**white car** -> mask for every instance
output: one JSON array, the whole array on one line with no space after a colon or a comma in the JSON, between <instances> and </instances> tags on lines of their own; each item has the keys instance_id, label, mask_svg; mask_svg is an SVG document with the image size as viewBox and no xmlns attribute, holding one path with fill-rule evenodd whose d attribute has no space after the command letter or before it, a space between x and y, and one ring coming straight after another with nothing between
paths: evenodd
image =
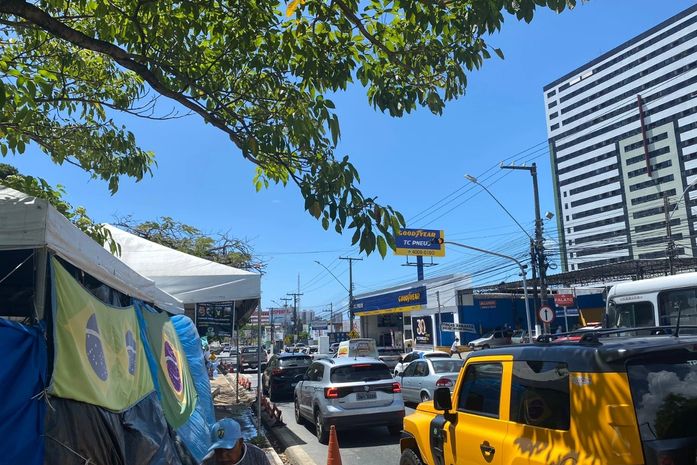
<instances>
[{"instance_id":1,"label":"white car","mask_svg":"<svg viewBox=\"0 0 697 465\"><path fill-rule=\"evenodd\" d=\"M418 359L431 358L451 358L451 355L448 353L440 351L420 351L416 350L418 351L413 351L407 354L403 357L401 362L396 364L393 373L395 377L399 376L406 368L411 362Z\"/></svg>"},{"instance_id":2,"label":"white car","mask_svg":"<svg viewBox=\"0 0 697 465\"><path fill-rule=\"evenodd\" d=\"M484 334L482 337L469 342L469 346L472 350L483 349L511 344L511 337L512 331L508 330L497 330Z\"/></svg>"}]
</instances>

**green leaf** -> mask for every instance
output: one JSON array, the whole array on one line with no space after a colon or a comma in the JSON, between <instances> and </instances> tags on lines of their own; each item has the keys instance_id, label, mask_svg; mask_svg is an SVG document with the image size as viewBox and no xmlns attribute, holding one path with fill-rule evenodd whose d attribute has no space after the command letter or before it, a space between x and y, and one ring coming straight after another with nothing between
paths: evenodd
<instances>
[{"instance_id":1,"label":"green leaf","mask_svg":"<svg viewBox=\"0 0 697 465\"><path fill-rule=\"evenodd\" d=\"M378 236L377 238L377 242L378 250L380 254L383 259L386 255L387 251L387 245L385 240L382 236Z\"/></svg>"},{"instance_id":2,"label":"green leaf","mask_svg":"<svg viewBox=\"0 0 697 465\"><path fill-rule=\"evenodd\" d=\"M500 59L504 59L504 55L503 51L499 48L494 48L493 50Z\"/></svg>"}]
</instances>

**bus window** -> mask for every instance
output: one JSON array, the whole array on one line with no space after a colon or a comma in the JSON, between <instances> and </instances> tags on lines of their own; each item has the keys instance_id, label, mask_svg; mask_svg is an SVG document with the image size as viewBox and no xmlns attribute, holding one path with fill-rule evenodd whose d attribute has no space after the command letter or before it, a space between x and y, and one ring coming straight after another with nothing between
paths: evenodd
<instances>
[{"instance_id":1,"label":"bus window","mask_svg":"<svg viewBox=\"0 0 697 465\"><path fill-rule=\"evenodd\" d=\"M697 324L697 289L680 289L678 290L666 291L659 293L659 311L660 325L667 326L675 326L677 322L679 312L681 316L681 325L693 325Z\"/></svg>"},{"instance_id":2,"label":"bus window","mask_svg":"<svg viewBox=\"0 0 697 465\"><path fill-rule=\"evenodd\" d=\"M651 302L642 301L644 302L618 303L611 302L608 308L608 315L607 327L638 327L655 326L654 308Z\"/></svg>"}]
</instances>

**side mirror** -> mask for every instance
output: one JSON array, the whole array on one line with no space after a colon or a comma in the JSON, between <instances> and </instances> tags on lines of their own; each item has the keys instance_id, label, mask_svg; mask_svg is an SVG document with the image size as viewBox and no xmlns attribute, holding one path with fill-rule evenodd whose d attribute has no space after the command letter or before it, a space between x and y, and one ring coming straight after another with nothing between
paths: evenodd
<instances>
[{"instance_id":1,"label":"side mirror","mask_svg":"<svg viewBox=\"0 0 697 465\"><path fill-rule=\"evenodd\" d=\"M449 388L443 387L437 388L434 392L434 408L437 410L441 410L447 412L451 410L452 406L451 394Z\"/></svg>"}]
</instances>

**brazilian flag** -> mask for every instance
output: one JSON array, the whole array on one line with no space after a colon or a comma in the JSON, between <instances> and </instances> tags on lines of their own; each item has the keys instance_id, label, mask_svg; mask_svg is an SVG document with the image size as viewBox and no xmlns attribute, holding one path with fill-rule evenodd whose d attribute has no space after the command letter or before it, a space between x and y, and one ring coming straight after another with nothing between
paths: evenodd
<instances>
[{"instance_id":1,"label":"brazilian flag","mask_svg":"<svg viewBox=\"0 0 697 465\"><path fill-rule=\"evenodd\" d=\"M56 396L96 405L118 412L128 409L154 390L153 384L139 330L138 322L134 307L111 307L101 302L72 277L56 258L52 256L53 306L55 350L54 367L50 393Z\"/></svg>"},{"instance_id":2,"label":"brazilian flag","mask_svg":"<svg viewBox=\"0 0 697 465\"><path fill-rule=\"evenodd\" d=\"M151 311L141 307L141 314L145 323L145 331L157 370L157 380L159 397L167 422L175 429L180 427L189 419L196 405L197 395L189 369L186 355L182 347L175 329L168 315L163 312L159 313Z\"/></svg>"}]
</instances>

